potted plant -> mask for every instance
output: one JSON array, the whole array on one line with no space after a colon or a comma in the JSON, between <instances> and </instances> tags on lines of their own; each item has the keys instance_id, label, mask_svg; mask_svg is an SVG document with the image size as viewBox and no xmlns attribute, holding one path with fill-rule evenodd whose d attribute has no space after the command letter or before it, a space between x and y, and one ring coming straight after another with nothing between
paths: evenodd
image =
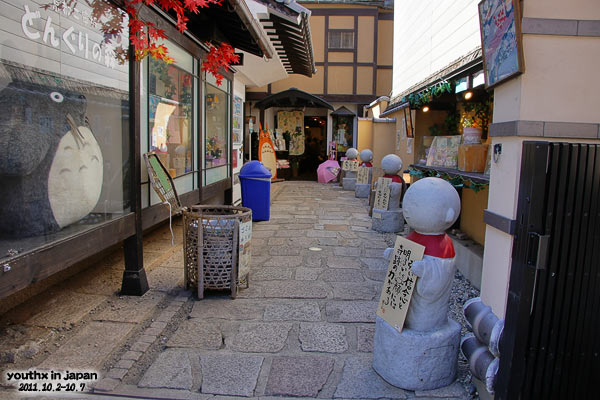
<instances>
[{"instance_id":1,"label":"potted plant","mask_svg":"<svg viewBox=\"0 0 600 400\"><path fill-rule=\"evenodd\" d=\"M481 144L482 130L478 126L476 122L474 117L464 117L462 125L463 125L463 140L465 144Z\"/></svg>"}]
</instances>

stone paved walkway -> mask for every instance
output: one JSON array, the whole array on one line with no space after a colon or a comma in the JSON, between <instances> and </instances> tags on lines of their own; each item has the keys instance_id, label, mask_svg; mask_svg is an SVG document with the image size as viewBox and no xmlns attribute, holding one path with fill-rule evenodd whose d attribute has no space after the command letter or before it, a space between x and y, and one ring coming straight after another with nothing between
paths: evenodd
<instances>
[{"instance_id":1,"label":"stone paved walkway","mask_svg":"<svg viewBox=\"0 0 600 400\"><path fill-rule=\"evenodd\" d=\"M45 358L41 365L50 368L98 367L102 369L104 378L95 384L95 393L174 399L284 398L369 399L470 399L459 382L435 391L409 392L389 385L377 375L371 367L375 312L380 290L388 264L382 257L386 242L384 235L372 231L365 201L334 185L325 185L309 182L277 183L283 186L272 203L270 222L253 223L252 264L249 288L241 290L236 301L222 294L209 294L200 302L182 288L183 262L181 251L170 251L157 255L156 265L149 274L151 291L141 298L113 298L110 303L93 311L93 316L58 349ZM84 301L105 301L101 296L89 293ZM93 303L82 312L87 313L95 307ZM117 343L109 347L102 343Z\"/></svg>"}]
</instances>

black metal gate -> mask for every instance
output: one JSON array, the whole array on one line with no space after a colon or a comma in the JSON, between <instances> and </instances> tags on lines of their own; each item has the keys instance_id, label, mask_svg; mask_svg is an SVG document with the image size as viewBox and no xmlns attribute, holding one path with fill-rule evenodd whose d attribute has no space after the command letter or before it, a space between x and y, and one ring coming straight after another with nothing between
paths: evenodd
<instances>
[{"instance_id":1,"label":"black metal gate","mask_svg":"<svg viewBox=\"0 0 600 400\"><path fill-rule=\"evenodd\" d=\"M575 143L524 142L517 215L517 228L514 242L504 335L501 345L500 367L496 387L496 399L599 399L600 395L597 389L600 380L600 146Z\"/></svg>"}]
</instances>

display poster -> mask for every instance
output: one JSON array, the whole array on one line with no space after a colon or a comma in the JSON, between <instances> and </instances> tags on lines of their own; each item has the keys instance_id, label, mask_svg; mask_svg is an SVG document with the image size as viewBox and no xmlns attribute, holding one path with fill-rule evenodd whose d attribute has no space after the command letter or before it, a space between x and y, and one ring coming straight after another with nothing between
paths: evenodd
<instances>
[{"instance_id":1,"label":"display poster","mask_svg":"<svg viewBox=\"0 0 600 400\"><path fill-rule=\"evenodd\" d=\"M239 228L239 259L238 263L239 267L238 277L240 281L245 281L248 275L250 266L251 248L252 224L251 220L247 222L240 223Z\"/></svg>"},{"instance_id":2,"label":"display poster","mask_svg":"<svg viewBox=\"0 0 600 400\"><path fill-rule=\"evenodd\" d=\"M491 87L522 72L523 68L522 42L520 24L521 18L518 1L512 0L482 0L479 4L480 27L482 46L486 87Z\"/></svg>"},{"instance_id":3,"label":"display poster","mask_svg":"<svg viewBox=\"0 0 600 400\"><path fill-rule=\"evenodd\" d=\"M458 165L458 149L461 142L461 135L456 135L454 136L435 136L428 153L426 165L429 166L451 168L457 169Z\"/></svg>"},{"instance_id":4,"label":"display poster","mask_svg":"<svg viewBox=\"0 0 600 400\"><path fill-rule=\"evenodd\" d=\"M342 170L351 172L355 172L358 171L359 164L358 160L344 160L342 163Z\"/></svg>"},{"instance_id":5,"label":"display poster","mask_svg":"<svg viewBox=\"0 0 600 400\"><path fill-rule=\"evenodd\" d=\"M413 291L418 277L411 272L412 263L423 258L425 247L407 239L401 236L397 236L393 253L388 267L388 271L384 283L377 311L377 315L383 319L400 333L403 328Z\"/></svg>"},{"instance_id":6,"label":"display poster","mask_svg":"<svg viewBox=\"0 0 600 400\"><path fill-rule=\"evenodd\" d=\"M160 151L166 151L167 135L168 135L167 130L170 118L176 108L176 105L160 102L157 105L154 117L154 122L151 134L151 145L153 149Z\"/></svg>"},{"instance_id":7,"label":"display poster","mask_svg":"<svg viewBox=\"0 0 600 400\"><path fill-rule=\"evenodd\" d=\"M356 183L359 184L369 184L369 177L371 169L370 167L369 167L362 166L358 168L357 176L357 180Z\"/></svg>"},{"instance_id":8,"label":"display poster","mask_svg":"<svg viewBox=\"0 0 600 400\"><path fill-rule=\"evenodd\" d=\"M392 178L388 178L380 177L377 181L377 187L375 195L374 209L388 210L390 198L390 190L389 186L392 182Z\"/></svg>"},{"instance_id":9,"label":"display poster","mask_svg":"<svg viewBox=\"0 0 600 400\"><path fill-rule=\"evenodd\" d=\"M243 102L241 98L237 96L233 96L233 108L232 123L233 143L237 144L241 144L243 141Z\"/></svg>"},{"instance_id":10,"label":"display poster","mask_svg":"<svg viewBox=\"0 0 600 400\"><path fill-rule=\"evenodd\" d=\"M277 127L279 131L283 133L287 131L290 135L289 154L292 155L300 155L304 154L305 150L304 118L304 113L301 111L294 111L290 112L286 111L279 111L277 114Z\"/></svg>"}]
</instances>

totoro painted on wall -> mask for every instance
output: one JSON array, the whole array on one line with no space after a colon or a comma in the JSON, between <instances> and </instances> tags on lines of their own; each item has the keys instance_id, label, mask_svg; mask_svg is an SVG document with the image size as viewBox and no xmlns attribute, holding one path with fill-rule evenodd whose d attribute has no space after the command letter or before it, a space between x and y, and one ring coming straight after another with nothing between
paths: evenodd
<instances>
[{"instance_id":1,"label":"totoro painted on wall","mask_svg":"<svg viewBox=\"0 0 600 400\"><path fill-rule=\"evenodd\" d=\"M0 92L0 149L0 235L17 238L51 234L81 219L92 211L100 198L103 179L103 159L100 147L87 123L87 101L84 95L76 92L24 81L13 81Z\"/></svg>"}]
</instances>

